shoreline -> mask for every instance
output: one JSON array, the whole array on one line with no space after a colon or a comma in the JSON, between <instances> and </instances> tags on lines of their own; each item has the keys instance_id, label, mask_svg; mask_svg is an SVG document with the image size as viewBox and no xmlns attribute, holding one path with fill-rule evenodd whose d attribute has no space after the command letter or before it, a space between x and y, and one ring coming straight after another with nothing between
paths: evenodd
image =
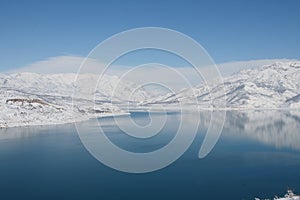
<instances>
[{"instance_id":1,"label":"shoreline","mask_svg":"<svg viewBox=\"0 0 300 200\"><path fill-rule=\"evenodd\" d=\"M111 113L106 113L98 114L94 116L92 115L68 119L62 122L61 121L53 122L26 122L8 123L0 124L0 129L3 129L17 127L42 126L53 125L60 125L65 124L76 123L86 121L91 119L113 117L124 116L129 115L133 112L148 112L153 113L176 112L209 112L207 111L214 112L232 112L230 111L239 112L261 112L265 111L267 112L271 111L300 112L300 109L284 108L194 108L197 106L185 106L181 108L169 107L158 108L152 107L138 107L140 108L133 107L131 108L129 107L127 112Z\"/></svg>"},{"instance_id":2,"label":"shoreline","mask_svg":"<svg viewBox=\"0 0 300 200\"><path fill-rule=\"evenodd\" d=\"M93 116L88 116L80 118L69 119L63 122L37 123L33 122L25 123L25 121L22 125L22 123L12 123L9 125L3 126L1 123L0 128L0 129L13 128L18 127L22 127L39 126L44 126L59 125L75 123L86 121L92 119L103 118L112 117L116 117L121 116L130 115L130 113L123 112L121 113L105 113L92 117Z\"/></svg>"}]
</instances>

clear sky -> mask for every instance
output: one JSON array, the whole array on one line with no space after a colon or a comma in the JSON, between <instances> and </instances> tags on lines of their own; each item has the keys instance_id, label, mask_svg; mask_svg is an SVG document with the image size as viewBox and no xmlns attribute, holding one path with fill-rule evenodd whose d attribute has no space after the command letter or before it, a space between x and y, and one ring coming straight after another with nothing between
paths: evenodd
<instances>
[{"instance_id":1,"label":"clear sky","mask_svg":"<svg viewBox=\"0 0 300 200\"><path fill-rule=\"evenodd\" d=\"M56 56L69 55L85 56L100 42L112 35L128 29L149 26L155 26L173 29L185 33L200 43L208 52L217 63L242 60L281 58L291 58L300 59L300 1L296 0L244 0L226 1L158 0L124 0L82 1L78 0L72 1L30 1L0 0L0 71L28 65L34 62Z\"/></svg>"}]
</instances>

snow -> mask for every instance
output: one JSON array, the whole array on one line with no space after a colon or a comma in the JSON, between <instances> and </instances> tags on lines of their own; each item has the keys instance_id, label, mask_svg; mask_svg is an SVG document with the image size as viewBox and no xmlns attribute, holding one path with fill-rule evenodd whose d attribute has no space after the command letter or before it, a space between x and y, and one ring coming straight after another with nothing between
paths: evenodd
<instances>
[{"instance_id":1,"label":"snow","mask_svg":"<svg viewBox=\"0 0 300 200\"><path fill-rule=\"evenodd\" d=\"M47 74L25 73L18 73L14 74L0 74L0 110L0 127L28 126L29 125L43 125L69 123L76 121L86 120L95 117L99 117L126 114L127 113L111 103L112 97L118 102L137 101L142 101L147 97L147 93L142 90L137 91L132 97L131 93L137 87L132 83L124 81L114 76L104 76L99 82L98 87L93 90L91 94L95 99L89 99L83 88L79 88L80 98L72 98L76 84L76 74ZM92 74L84 74L79 78L86 83L97 83L99 76ZM118 88L114 90L117 84Z\"/></svg>"},{"instance_id":2,"label":"snow","mask_svg":"<svg viewBox=\"0 0 300 200\"><path fill-rule=\"evenodd\" d=\"M300 196L299 195L295 195L292 190L288 190L288 193L283 197L278 197L272 198L275 200L300 200ZM255 198L255 200L260 200L259 198ZM263 199L266 200L271 200L269 199Z\"/></svg>"},{"instance_id":3,"label":"snow","mask_svg":"<svg viewBox=\"0 0 300 200\"><path fill-rule=\"evenodd\" d=\"M23 72L25 73L19 73L6 75L2 74L0 77L0 84L2 89L6 88L11 90L22 91L23 93L27 93L39 95L46 95L72 97L74 89L78 86L80 82L75 82L77 78L84 82L83 86L88 86L98 82L97 87L92 89L95 96L98 97L97 100L110 101L112 96L117 100L121 101L129 99L129 95L137 86L133 83L124 81L115 76L111 76L105 75L101 77L99 83L99 76L94 74L83 74L79 76L76 74L43 74L29 73ZM139 90L135 95L135 99L131 100L141 101L145 100L146 92ZM79 88L79 90L83 90L86 88Z\"/></svg>"},{"instance_id":4,"label":"snow","mask_svg":"<svg viewBox=\"0 0 300 200\"><path fill-rule=\"evenodd\" d=\"M141 105L166 104L174 104L180 102L184 104L195 104L200 105L200 108L209 108L213 106L216 109L290 109L300 109L300 62L277 62L272 65L268 65L258 68L243 70L237 73L223 79L225 85L216 84L212 81L205 85L203 84L193 88L184 90L176 94L169 94L162 97L154 98L146 101ZM226 96L224 99L222 91L224 88ZM196 97L197 101L194 100Z\"/></svg>"},{"instance_id":5,"label":"snow","mask_svg":"<svg viewBox=\"0 0 300 200\"><path fill-rule=\"evenodd\" d=\"M123 80L116 76L103 75L100 80L97 74L83 74L79 76L76 74L44 74L30 73L0 74L0 107L1 111L0 116L0 127L65 123L84 120L95 117L119 114L124 114L123 107L128 106L137 109L146 109L150 106L161 108L161 106L174 109L183 108L192 108L196 107L202 109L238 110L269 109L300 109L300 62L278 62L271 65L266 65L258 68L243 70L224 79L224 85L212 81L205 85L203 84L193 88L182 90L176 94L172 93L164 95L140 88L134 83ZM72 99L75 90L77 94ZM95 88L88 87L95 84ZM226 91L224 96L222 91ZM77 77L80 81L76 82Z\"/></svg>"}]
</instances>

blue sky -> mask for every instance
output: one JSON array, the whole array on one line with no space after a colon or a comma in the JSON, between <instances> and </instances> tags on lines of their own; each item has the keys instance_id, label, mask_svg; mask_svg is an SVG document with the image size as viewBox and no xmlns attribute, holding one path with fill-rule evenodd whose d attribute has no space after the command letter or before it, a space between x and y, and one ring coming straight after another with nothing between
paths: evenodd
<instances>
[{"instance_id":1,"label":"blue sky","mask_svg":"<svg viewBox=\"0 0 300 200\"><path fill-rule=\"evenodd\" d=\"M300 1L294 0L279 1L273 0L256 0L248 1L244 0L226 1L182 1L160 0L145 1L139 0L118 1L114 0L96 1L29 1L0 0L0 71L26 66L37 61L57 56L68 55L85 56L100 42L112 35L125 30L138 27L153 26L169 28L185 33L200 43L208 52L217 63L241 60L247 60L281 58L291 58L300 59Z\"/></svg>"}]
</instances>

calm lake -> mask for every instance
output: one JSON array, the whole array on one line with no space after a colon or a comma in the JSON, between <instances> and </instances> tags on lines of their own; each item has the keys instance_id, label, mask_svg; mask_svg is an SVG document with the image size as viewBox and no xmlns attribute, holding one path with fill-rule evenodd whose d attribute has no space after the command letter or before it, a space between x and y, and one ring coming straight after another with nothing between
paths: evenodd
<instances>
[{"instance_id":1,"label":"calm lake","mask_svg":"<svg viewBox=\"0 0 300 200\"><path fill-rule=\"evenodd\" d=\"M295 189L296 194L300 192L300 113L284 111L252 111L250 112L227 112L227 116L221 136L212 151L203 159L198 158L198 154L205 135L210 115L208 112L201 113L199 129L193 143L179 159L165 168L154 172L142 174L132 174L117 171L104 165L93 157L84 147L78 135L74 124L70 124L50 126L37 126L0 129L0 199L134 199L219 199L247 199L252 200L256 197L267 198L285 194L287 188ZM181 117L187 115L193 124L193 114L182 114L170 111L167 115L167 121L160 133L152 137L145 139L134 138L124 133L116 124L113 117L95 119L79 123L80 129L91 135L98 134L98 121L107 137L114 143L123 149L134 152L147 152L160 149L174 138ZM142 126L148 124L150 120L148 112L135 112L130 114L133 121ZM125 124L131 120L129 116L120 116L118 120ZM156 113L151 116L153 120L163 118L162 114Z\"/></svg>"}]
</instances>

